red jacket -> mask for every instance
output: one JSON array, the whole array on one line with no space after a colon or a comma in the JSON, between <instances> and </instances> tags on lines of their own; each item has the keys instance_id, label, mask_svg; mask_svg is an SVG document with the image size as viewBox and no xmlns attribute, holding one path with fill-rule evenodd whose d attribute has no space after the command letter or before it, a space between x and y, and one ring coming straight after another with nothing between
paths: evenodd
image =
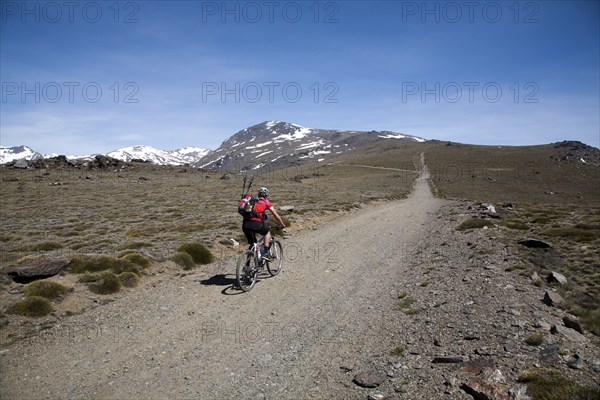
<instances>
[{"instance_id":1,"label":"red jacket","mask_svg":"<svg viewBox=\"0 0 600 400\"><path fill-rule=\"evenodd\" d=\"M273 206L268 199L258 198L254 206L253 211L253 216L245 217L244 220L261 221L265 220L265 212ZM252 196L248 193L244 198L239 205L241 208L244 204L245 200L249 199Z\"/></svg>"}]
</instances>

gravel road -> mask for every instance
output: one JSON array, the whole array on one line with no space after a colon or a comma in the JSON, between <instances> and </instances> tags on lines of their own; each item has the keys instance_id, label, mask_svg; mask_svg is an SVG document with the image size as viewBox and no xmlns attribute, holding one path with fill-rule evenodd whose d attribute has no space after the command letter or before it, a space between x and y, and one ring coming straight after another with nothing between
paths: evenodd
<instances>
[{"instance_id":1,"label":"gravel road","mask_svg":"<svg viewBox=\"0 0 600 400\"><path fill-rule=\"evenodd\" d=\"M390 286L404 270L408 250L427 235L427 221L441 202L432 196L426 181L419 179L410 198L406 200L375 205L283 241L286 259L282 273L274 278L264 277L251 292L242 294L231 288L235 272L233 262L214 267L212 276L200 271L181 277L168 277L108 304L70 318L38 336L15 344L1 356L2 390L4 399L45 398L147 399L172 398L348 398L360 394L347 371L381 344L379 326L396 296Z\"/></svg>"}]
</instances>

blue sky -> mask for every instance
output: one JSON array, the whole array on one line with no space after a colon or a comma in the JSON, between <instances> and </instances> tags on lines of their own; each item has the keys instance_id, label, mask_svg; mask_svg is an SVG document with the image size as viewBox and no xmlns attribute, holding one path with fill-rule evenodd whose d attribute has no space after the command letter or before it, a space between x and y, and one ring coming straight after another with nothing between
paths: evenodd
<instances>
[{"instance_id":1,"label":"blue sky","mask_svg":"<svg viewBox=\"0 0 600 400\"><path fill-rule=\"evenodd\" d=\"M76 155L105 152L139 143L169 150L191 145L214 149L235 132L266 120L287 121L314 128L360 130L389 130L428 138L478 144L522 145L547 143L569 139L600 147L600 27L600 1L521 1L435 2L389 1L100 1L1 1L0 69L2 88L0 119L0 143L3 147L25 144L40 152Z\"/></svg>"}]
</instances>

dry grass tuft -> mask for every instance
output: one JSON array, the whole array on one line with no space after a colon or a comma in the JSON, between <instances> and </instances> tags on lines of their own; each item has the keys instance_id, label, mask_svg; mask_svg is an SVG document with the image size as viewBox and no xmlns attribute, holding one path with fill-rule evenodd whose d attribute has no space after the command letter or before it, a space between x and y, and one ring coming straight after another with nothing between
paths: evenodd
<instances>
[{"instance_id":1,"label":"dry grass tuft","mask_svg":"<svg viewBox=\"0 0 600 400\"><path fill-rule=\"evenodd\" d=\"M67 287L57 282L50 281L46 280L39 280L26 285L22 289L26 296L30 297L37 296L45 298L50 300L58 298L62 296L71 290Z\"/></svg>"},{"instance_id":2,"label":"dry grass tuft","mask_svg":"<svg viewBox=\"0 0 600 400\"><path fill-rule=\"evenodd\" d=\"M103 295L115 293L119 291L121 287L121 282L115 274L111 272L106 271L99 274L94 282L88 284L89 289L94 293Z\"/></svg>"},{"instance_id":3,"label":"dry grass tuft","mask_svg":"<svg viewBox=\"0 0 600 400\"><path fill-rule=\"evenodd\" d=\"M12 306L12 311L17 314L24 316L33 317L41 317L45 316L49 314L53 311L53 307L51 302L47 299L43 297L37 296L32 296L16 302Z\"/></svg>"},{"instance_id":4,"label":"dry grass tuft","mask_svg":"<svg viewBox=\"0 0 600 400\"><path fill-rule=\"evenodd\" d=\"M462 231L460 230L475 229L480 229L485 227L492 228L495 226L491 221L483 219L475 218L470 218L457 225L456 230Z\"/></svg>"},{"instance_id":5,"label":"dry grass tuft","mask_svg":"<svg viewBox=\"0 0 600 400\"><path fill-rule=\"evenodd\" d=\"M183 252L176 252L171 259L174 262L179 265L185 270L189 270L195 268L196 265L190 254Z\"/></svg>"},{"instance_id":6,"label":"dry grass tuft","mask_svg":"<svg viewBox=\"0 0 600 400\"><path fill-rule=\"evenodd\" d=\"M199 264L209 264L215 260L214 255L206 247L199 243L184 243L176 250L179 252L183 252L189 254L194 262L194 263Z\"/></svg>"}]
</instances>

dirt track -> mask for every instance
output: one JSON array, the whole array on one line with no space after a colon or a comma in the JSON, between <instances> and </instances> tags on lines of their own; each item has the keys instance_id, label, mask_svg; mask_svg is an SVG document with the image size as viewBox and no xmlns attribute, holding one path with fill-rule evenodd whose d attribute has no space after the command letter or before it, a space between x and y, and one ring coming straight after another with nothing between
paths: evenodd
<instances>
[{"instance_id":1,"label":"dirt track","mask_svg":"<svg viewBox=\"0 0 600 400\"><path fill-rule=\"evenodd\" d=\"M394 335L386 331L394 315L390 310L398 296L393 284L403 274L412 249L427 236L428 221L441 202L433 198L426 181L419 179L411 196L406 200L376 205L318 228L283 240L286 259L283 272L277 277L260 281L251 292L244 294L231 289L235 270L232 263L218 267L209 275L199 271L181 278L172 276L151 286L145 286L109 304L70 318L39 336L16 344L1 355L2 399L57 398L173 399L186 398L357 398L367 393L352 382L353 372L365 365L374 352L389 351Z\"/></svg>"}]
</instances>

